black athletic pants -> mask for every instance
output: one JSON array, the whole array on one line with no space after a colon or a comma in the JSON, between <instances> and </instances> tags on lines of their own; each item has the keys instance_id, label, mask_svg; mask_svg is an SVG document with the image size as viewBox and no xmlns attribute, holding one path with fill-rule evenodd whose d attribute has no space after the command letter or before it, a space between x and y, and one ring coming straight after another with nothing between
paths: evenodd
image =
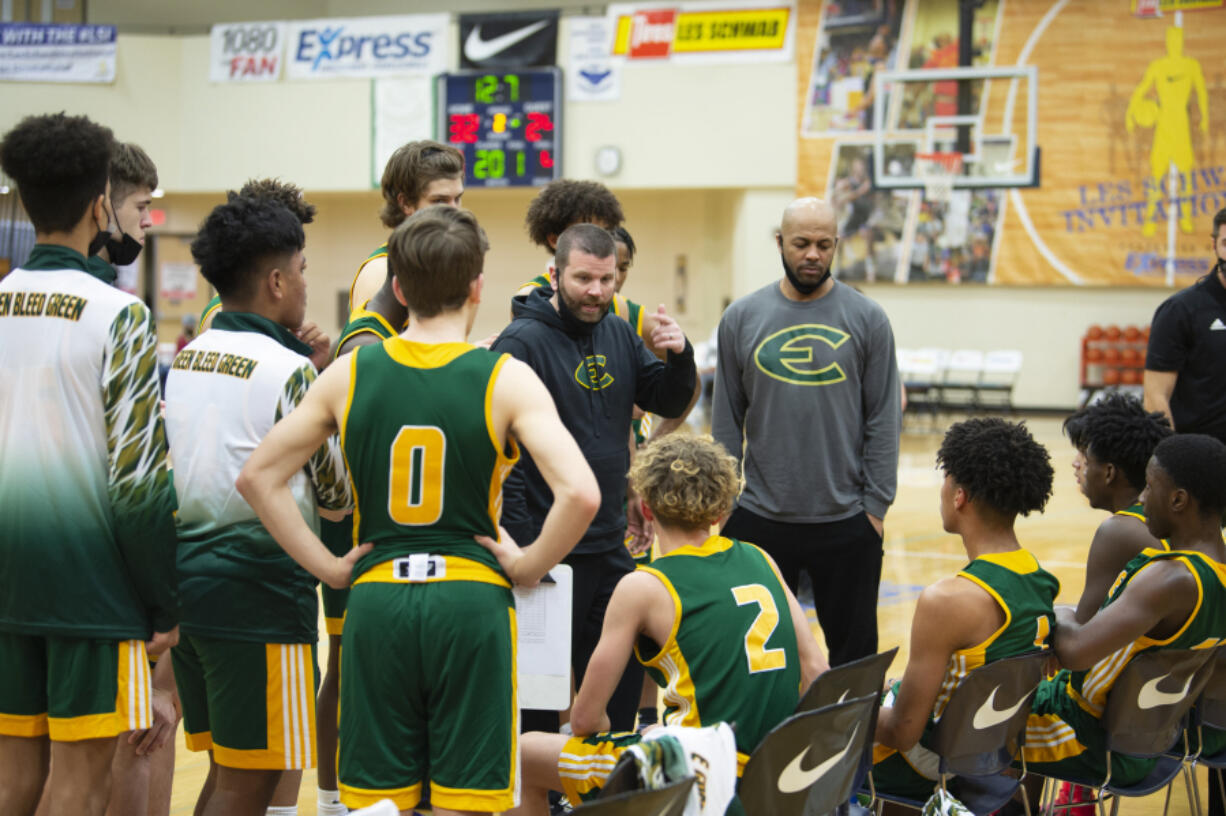
<instances>
[{"instance_id":1,"label":"black athletic pants","mask_svg":"<svg viewBox=\"0 0 1226 816\"><path fill-rule=\"evenodd\" d=\"M793 594L797 594L800 571L804 568L812 583L817 617L826 639L829 663L834 666L878 652L877 604L883 553L882 539L863 512L844 520L826 523L797 524L772 521L738 506L724 525L722 535L758 545L774 559Z\"/></svg>"},{"instance_id":2,"label":"black athletic pants","mask_svg":"<svg viewBox=\"0 0 1226 816\"><path fill-rule=\"evenodd\" d=\"M609 599L620 578L636 568L632 558L624 545L613 550L591 554L571 554L562 561L573 569L572 622L572 662L576 691L581 685L590 659L599 640ZM641 665L632 655L606 708L613 731L633 731L644 675ZM521 730L559 731L558 712L525 709L521 714Z\"/></svg>"}]
</instances>

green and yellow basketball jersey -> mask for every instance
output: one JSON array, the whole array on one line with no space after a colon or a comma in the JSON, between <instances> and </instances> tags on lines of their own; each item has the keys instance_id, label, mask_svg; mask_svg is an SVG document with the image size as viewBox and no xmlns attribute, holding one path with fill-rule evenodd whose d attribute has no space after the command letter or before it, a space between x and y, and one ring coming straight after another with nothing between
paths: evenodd
<instances>
[{"instance_id":1,"label":"green and yellow basketball jersey","mask_svg":"<svg viewBox=\"0 0 1226 816\"><path fill-rule=\"evenodd\" d=\"M336 353L353 336L363 333L371 333L383 340L394 337L397 333L384 317L363 307L352 313L347 324L343 328L336 344ZM352 514L337 522L320 519L320 538L334 555L343 556L353 545L353 531Z\"/></svg>"},{"instance_id":2,"label":"green and yellow basketball jersey","mask_svg":"<svg viewBox=\"0 0 1226 816\"><path fill-rule=\"evenodd\" d=\"M464 343L420 344L397 336L377 345L362 346L350 355L350 386L340 439L354 489L353 542L374 543L374 548L354 567L354 578L379 564L403 556L424 553L446 556L448 572L472 569L503 575L494 557L473 539L474 535L498 536L503 483L520 454L513 440L500 450L492 423L491 407L496 377L509 355L499 354Z\"/></svg>"},{"instance_id":3,"label":"green and yellow basketball jersey","mask_svg":"<svg viewBox=\"0 0 1226 816\"><path fill-rule=\"evenodd\" d=\"M1193 612L1177 633L1161 641L1144 635L1099 661L1088 670L1070 672L1067 690L1069 696L1094 717L1101 718L1108 694L1124 668L1134 656L1147 651L1169 649L1192 649L1211 648L1226 640L1226 565L1214 561L1201 553L1190 551L1146 549L1128 563L1108 594L1104 607L1116 601L1133 578L1154 563L1165 560L1178 560L1196 577L1198 597Z\"/></svg>"},{"instance_id":4,"label":"green and yellow basketball jersey","mask_svg":"<svg viewBox=\"0 0 1226 816\"><path fill-rule=\"evenodd\" d=\"M351 315L355 310L355 306L353 299L354 289L362 271L367 264L374 259L387 257L388 252L386 241L370 253L359 266L355 273L349 289L348 308Z\"/></svg>"},{"instance_id":5,"label":"green and yellow basketball jersey","mask_svg":"<svg viewBox=\"0 0 1226 816\"><path fill-rule=\"evenodd\" d=\"M1121 516L1126 516L1138 519L1144 524L1146 520L1146 516L1144 513L1144 505L1138 501L1124 510L1116 512L1114 515ZM1160 548L1154 548L1163 551L1170 551L1170 546L1167 540L1164 539L1160 540Z\"/></svg>"},{"instance_id":6,"label":"green and yellow basketball jersey","mask_svg":"<svg viewBox=\"0 0 1226 816\"><path fill-rule=\"evenodd\" d=\"M366 308L368 304L364 305L350 313L347 323L342 329L335 348L334 359L339 357L338 351L348 340L356 335L367 333L373 334L381 340L386 340L398 334L397 330L381 315Z\"/></svg>"},{"instance_id":7,"label":"green and yellow basketball jersey","mask_svg":"<svg viewBox=\"0 0 1226 816\"><path fill-rule=\"evenodd\" d=\"M203 327L205 323L211 319L221 308L221 300L219 295L214 295L206 305L200 316L198 323L198 327Z\"/></svg>"},{"instance_id":8,"label":"green and yellow basketball jersey","mask_svg":"<svg viewBox=\"0 0 1226 816\"><path fill-rule=\"evenodd\" d=\"M635 654L654 681L664 689L664 723L698 727L721 721L735 722L738 751L749 755L768 731L792 713L799 699L800 665L797 642L784 584L764 554L754 545L714 535L700 547L683 547L656 558L651 565L638 567L662 581L674 600L676 620L672 634L666 643L657 645L644 638L635 647Z\"/></svg>"},{"instance_id":9,"label":"green and yellow basketball jersey","mask_svg":"<svg viewBox=\"0 0 1226 816\"><path fill-rule=\"evenodd\" d=\"M1005 614L1005 621L1000 628L980 644L955 652L951 657L934 707L933 722L939 719L952 693L972 670L997 660L1049 647L1049 637L1054 623L1053 602L1059 591L1059 582L1054 576L1043 569L1029 551L1020 549L1012 552L985 554L972 561L957 574L978 585L994 598Z\"/></svg>"}]
</instances>

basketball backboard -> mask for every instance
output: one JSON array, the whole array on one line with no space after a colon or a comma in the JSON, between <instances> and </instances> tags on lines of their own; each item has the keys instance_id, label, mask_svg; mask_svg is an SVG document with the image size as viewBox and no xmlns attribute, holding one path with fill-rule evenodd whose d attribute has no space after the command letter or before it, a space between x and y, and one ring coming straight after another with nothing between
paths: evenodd
<instances>
[{"instance_id":1,"label":"basketball backboard","mask_svg":"<svg viewBox=\"0 0 1226 816\"><path fill-rule=\"evenodd\" d=\"M979 188L1038 187L1040 151L1037 144L1038 76L1036 65L1012 67L964 67L884 71L874 76L873 113L873 182L878 189L920 189L932 183L919 156L961 153L961 166L949 181L954 189Z\"/></svg>"}]
</instances>

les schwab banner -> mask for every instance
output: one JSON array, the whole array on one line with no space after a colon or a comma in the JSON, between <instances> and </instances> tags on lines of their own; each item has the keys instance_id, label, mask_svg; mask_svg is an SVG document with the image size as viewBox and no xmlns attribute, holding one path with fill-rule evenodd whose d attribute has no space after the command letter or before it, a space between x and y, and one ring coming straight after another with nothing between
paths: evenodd
<instances>
[{"instance_id":1,"label":"les schwab banner","mask_svg":"<svg viewBox=\"0 0 1226 816\"><path fill-rule=\"evenodd\" d=\"M730 62L786 62L792 60L796 10L793 3L750 0L734 2L679 2L672 6L660 4L611 4L608 12L615 28L611 55L634 60L645 59L707 63Z\"/></svg>"}]
</instances>

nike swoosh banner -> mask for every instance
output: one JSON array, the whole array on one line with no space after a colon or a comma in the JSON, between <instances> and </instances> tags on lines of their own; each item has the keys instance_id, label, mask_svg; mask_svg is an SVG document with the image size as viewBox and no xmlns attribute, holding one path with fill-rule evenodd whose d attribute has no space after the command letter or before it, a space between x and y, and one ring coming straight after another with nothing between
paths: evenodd
<instances>
[{"instance_id":1,"label":"nike swoosh banner","mask_svg":"<svg viewBox=\"0 0 1226 816\"><path fill-rule=\"evenodd\" d=\"M559 27L557 10L484 14L468 14L459 16L459 38L460 66L466 69L504 69L552 66L556 64Z\"/></svg>"}]
</instances>

